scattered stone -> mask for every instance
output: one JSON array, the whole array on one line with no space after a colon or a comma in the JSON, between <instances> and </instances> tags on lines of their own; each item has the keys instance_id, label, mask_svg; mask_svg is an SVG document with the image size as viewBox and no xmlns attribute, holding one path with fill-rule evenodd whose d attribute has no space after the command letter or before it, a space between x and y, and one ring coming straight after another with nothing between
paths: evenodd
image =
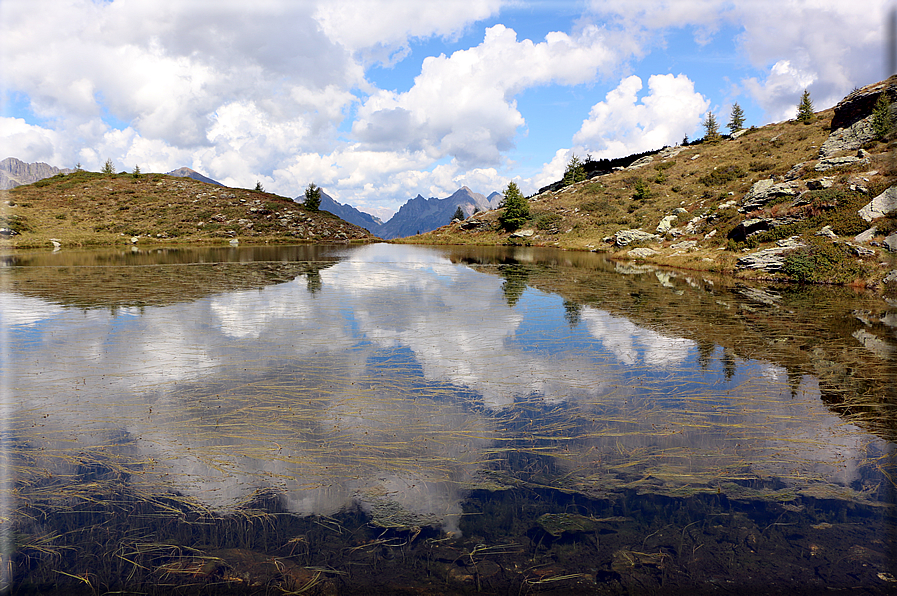
<instances>
[{"instance_id":1,"label":"scattered stone","mask_svg":"<svg viewBox=\"0 0 897 596\"><path fill-rule=\"evenodd\" d=\"M531 229L525 229L517 231L511 234L510 237L515 238L525 238L532 237L535 232Z\"/></svg>"},{"instance_id":2,"label":"scattered stone","mask_svg":"<svg viewBox=\"0 0 897 596\"><path fill-rule=\"evenodd\" d=\"M663 150L657 155L662 159L666 159L674 157L682 152L687 148L684 146L675 146Z\"/></svg>"},{"instance_id":3,"label":"scattered stone","mask_svg":"<svg viewBox=\"0 0 897 596\"><path fill-rule=\"evenodd\" d=\"M673 210L673 214L678 216L681 215L687 215L688 211L682 207L678 207Z\"/></svg>"},{"instance_id":4,"label":"scattered stone","mask_svg":"<svg viewBox=\"0 0 897 596\"><path fill-rule=\"evenodd\" d=\"M722 210L732 208L736 206L738 201L734 200L730 200L719 205L718 210Z\"/></svg>"},{"instance_id":5,"label":"scattered stone","mask_svg":"<svg viewBox=\"0 0 897 596\"><path fill-rule=\"evenodd\" d=\"M897 232L885 237L884 244L887 249L892 252L897 252Z\"/></svg>"},{"instance_id":6,"label":"scattered stone","mask_svg":"<svg viewBox=\"0 0 897 596\"><path fill-rule=\"evenodd\" d=\"M785 254L796 247L777 247L759 251L739 257L737 261L737 267L741 269L763 270L771 272L778 271L782 268L784 261Z\"/></svg>"},{"instance_id":7,"label":"scattered stone","mask_svg":"<svg viewBox=\"0 0 897 596\"><path fill-rule=\"evenodd\" d=\"M746 133L748 129L739 129L730 135L732 139L736 139L742 136Z\"/></svg>"},{"instance_id":8,"label":"scattered stone","mask_svg":"<svg viewBox=\"0 0 897 596\"><path fill-rule=\"evenodd\" d=\"M59 249L61 247L61 243L58 239L54 238L50 238L49 241L51 242L55 249Z\"/></svg>"},{"instance_id":9,"label":"scattered stone","mask_svg":"<svg viewBox=\"0 0 897 596\"><path fill-rule=\"evenodd\" d=\"M866 221L870 222L874 219L885 216L896 211L897 211L897 184L887 189L858 211L858 215Z\"/></svg>"},{"instance_id":10,"label":"scattered stone","mask_svg":"<svg viewBox=\"0 0 897 596\"><path fill-rule=\"evenodd\" d=\"M882 281L884 282L882 283L897 283L897 270L892 270L886 275Z\"/></svg>"},{"instance_id":11,"label":"scattered stone","mask_svg":"<svg viewBox=\"0 0 897 596\"><path fill-rule=\"evenodd\" d=\"M755 183L744 197L742 203L742 207L738 210L743 213L758 209L778 196L795 196L798 194L796 182L785 182L776 185L772 179L764 179Z\"/></svg>"},{"instance_id":12,"label":"scattered stone","mask_svg":"<svg viewBox=\"0 0 897 596\"><path fill-rule=\"evenodd\" d=\"M9 237L14 236L18 234L16 231L6 227L0 227L0 236L5 237Z\"/></svg>"},{"instance_id":13,"label":"scattered stone","mask_svg":"<svg viewBox=\"0 0 897 596\"><path fill-rule=\"evenodd\" d=\"M653 242L657 242L661 240L660 236L639 230L631 230L621 230L615 233L615 244L619 247L623 247L635 242L644 242L648 241Z\"/></svg>"},{"instance_id":14,"label":"scattered stone","mask_svg":"<svg viewBox=\"0 0 897 596\"><path fill-rule=\"evenodd\" d=\"M235 238L230 240L229 241L229 245L232 246L238 246L239 244L239 240Z\"/></svg>"},{"instance_id":15,"label":"scattered stone","mask_svg":"<svg viewBox=\"0 0 897 596\"><path fill-rule=\"evenodd\" d=\"M626 168L628 170L637 169L648 165L653 162L654 158L651 155L640 158L631 164Z\"/></svg>"},{"instance_id":16,"label":"scattered stone","mask_svg":"<svg viewBox=\"0 0 897 596\"><path fill-rule=\"evenodd\" d=\"M693 155L690 159L693 161L699 158L701 154L698 153L698 154Z\"/></svg>"},{"instance_id":17,"label":"scattered stone","mask_svg":"<svg viewBox=\"0 0 897 596\"><path fill-rule=\"evenodd\" d=\"M667 233L672 227L673 222L677 221L678 217L675 215L670 215L662 218L656 229L656 233L661 235Z\"/></svg>"},{"instance_id":18,"label":"scattered stone","mask_svg":"<svg viewBox=\"0 0 897 596\"><path fill-rule=\"evenodd\" d=\"M851 165L866 164L869 162L869 154L861 149L856 156L829 157L820 160L815 167L815 171L826 171L830 169Z\"/></svg>"},{"instance_id":19,"label":"scattered stone","mask_svg":"<svg viewBox=\"0 0 897 596\"><path fill-rule=\"evenodd\" d=\"M877 230L878 229L874 226L870 228L854 237L854 242L861 243L866 243L870 241L874 236Z\"/></svg>"},{"instance_id":20,"label":"scattered stone","mask_svg":"<svg viewBox=\"0 0 897 596\"><path fill-rule=\"evenodd\" d=\"M714 229L707 234L704 237L705 240L708 240L715 236L718 230L716 229Z\"/></svg>"},{"instance_id":21,"label":"scattered stone","mask_svg":"<svg viewBox=\"0 0 897 596\"><path fill-rule=\"evenodd\" d=\"M785 174L784 179L788 181L794 180L800 178L803 172L803 169L806 164L803 162L795 165Z\"/></svg>"},{"instance_id":22,"label":"scattered stone","mask_svg":"<svg viewBox=\"0 0 897 596\"><path fill-rule=\"evenodd\" d=\"M838 237L836 233L834 233L830 226L826 225L818 231L815 235L818 236L822 236L827 237L831 239L837 239Z\"/></svg>"},{"instance_id":23,"label":"scattered stone","mask_svg":"<svg viewBox=\"0 0 897 596\"><path fill-rule=\"evenodd\" d=\"M815 180L807 181L807 185L808 189L813 190L820 190L829 188L833 186L835 180L834 177L825 177Z\"/></svg>"},{"instance_id":24,"label":"scattered stone","mask_svg":"<svg viewBox=\"0 0 897 596\"><path fill-rule=\"evenodd\" d=\"M468 231L473 231L487 229L491 227L488 222L474 219L469 219L460 224L460 229Z\"/></svg>"},{"instance_id":25,"label":"scattered stone","mask_svg":"<svg viewBox=\"0 0 897 596\"><path fill-rule=\"evenodd\" d=\"M837 129L833 127L833 131L822 145L819 154L823 161L830 159L836 154L845 151L851 151L856 150L875 138L875 134L872 125L872 115L871 114L845 128Z\"/></svg>"},{"instance_id":26,"label":"scattered stone","mask_svg":"<svg viewBox=\"0 0 897 596\"><path fill-rule=\"evenodd\" d=\"M659 253L655 250L644 247L640 247L628 251L628 255L633 258L647 258Z\"/></svg>"},{"instance_id":27,"label":"scattered stone","mask_svg":"<svg viewBox=\"0 0 897 596\"><path fill-rule=\"evenodd\" d=\"M788 238L782 239L776 241L776 246L784 248L799 248L805 245L800 241L800 236L796 235Z\"/></svg>"},{"instance_id":28,"label":"scattered stone","mask_svg":"<svg viewBox=\"0 0 897 596\"><path fill-rule=\"evenodd\" d=\"M696 247L698 241L692 240L689 240L680 242L671 245L670 248L676 250L686 250L691 249Z\"/></svg>"},{"instance_id":29,"label":"scattered stone","mask_svg":"<svg viewBox=\"0 0 897 596\"><path fill-rule=\"evenodd\" d=\"M871 249L848 242L844 243L850 248L855 255L859 257L864 257L873 256L876 254L876 250Z\"/></svg>"},{"instance_id":30,"label":"scattered stone","mask_svg":"<svg viewBox=\"0 0 897 596\"><path fill-rule=\"evenodd\" d=\"M130 242L133 244L137 244L139 240L139 238L138 236L134 236L130 238Z\"/></svg>"},{"instance_id":31,"label":"scattered stone","mask_svg":"<svg viewBox=\"0 0 897 596\"><path fill-rule=\"evenodd\" d=\"M728 237L738 242L744 242L750 236L756 233L767 231L771 227L767 218L755 218L745 220L741 222L729 233Z\"/></svg>"}]
</instances>

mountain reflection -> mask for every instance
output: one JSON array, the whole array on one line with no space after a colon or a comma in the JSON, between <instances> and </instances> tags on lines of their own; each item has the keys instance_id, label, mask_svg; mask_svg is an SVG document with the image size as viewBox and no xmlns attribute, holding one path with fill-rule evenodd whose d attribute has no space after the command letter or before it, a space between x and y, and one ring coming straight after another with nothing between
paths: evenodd
<instances>
[{"instance_id":1,"label":"mountain reflection","mask_svg":"<svg viewBox=\"0 0 897 596\"><path fill-rule=\"evenodd\" d=\"M456 531L463 497L472 487L533 480L533 472L516 468L511 454L553 459L553 472L537 482L594 494L635 488L666 493L684 490L733 490L746 480L775 476L787 486L855 499L877 498L863 488L889 443L857 428L848 428L821 403L818 380L809 375L793 377L783 365L737 357L729 349L648 327L596 305L533 289L526 283L550 275L550 267L502 265L493 276L453 262L438 250L375 245L334 251L331 262L280 283L201 294L191 300L110 311L70 309L19 292L2 294L3 323L12 348L4 363L13 442L30 464L17 468L22 485L38 485L45 476L83 480L86 462L127 471L128 482L143 491L182 494L218 512L229 512L261 489L277 491L292 512L327 515L357 501L382 524L437 525ZM657 277L661 288L672 282Z\"/></svg>"}]
</instances>

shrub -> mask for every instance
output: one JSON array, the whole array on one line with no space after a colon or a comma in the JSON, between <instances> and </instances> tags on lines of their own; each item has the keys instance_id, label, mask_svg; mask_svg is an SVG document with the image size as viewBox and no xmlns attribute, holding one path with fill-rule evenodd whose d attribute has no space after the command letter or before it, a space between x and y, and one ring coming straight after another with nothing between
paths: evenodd
<instances>
[{"instance_id":1,"label":"shrub","mask_svg":"<svg viewBox=\"0 0 897 596\"><path fill-rule=\"evenodd\" d=\"M651 192L649 187L647 183L641 178L637 178L634 183L634 190L632 198L639 201L646 200L651 197Z\"/></svg>"},{"instance_id":2,"label":"shrub","mask_svg":"<svg viewBox=\"0 0 897 596\"><path fill-rule=\"evenodd\" d=\"M743 177L747 174L738 165L727 165L710 171L706 174L697 180L706 186L717 186L725 184L739 178Z\"/></svg>"},{"instance_id":3,"label":"shrub","mask_svg":"<svg viewBox=\"0 0 897 596\"><path fill-rule=\"evenodd\" d=\"M830 283L845 284L868 277L870 270L866 264L856 259L847 245L839 243L834 243L824 239L813 238L807 247L794 251L784 258L782 271L793 279L802 283Z\"/></svg>"},{"instance_id":4,"label":"shrub","mask_svg":"<svg viewBox=\"0 0 897 596\"><path fill-rule=\"evenodd\" d=\"M556 213L543 213L534 217L533 221L537 229L545 231L554 229L556 230L558 226L562 221L563 217Z\"/></svg>"},{"instance_id":5,"label":"shrub","mask_svg":"<svg viewBox=\"0 0 897 596\"><path fill-rule=\"evenodd\" d=\"M890 104L886 93L879 94L879 98L874 107L872 125L876 139L883 139L889 134L893 127L893 120L891 115Z\"/></svg>"}]
</instances>

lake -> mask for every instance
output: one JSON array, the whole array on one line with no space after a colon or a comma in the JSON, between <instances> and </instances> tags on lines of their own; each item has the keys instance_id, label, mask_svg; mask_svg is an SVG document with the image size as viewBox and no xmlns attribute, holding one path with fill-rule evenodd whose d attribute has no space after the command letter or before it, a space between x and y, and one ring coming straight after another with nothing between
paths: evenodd
<instances>
[{"instance_id":1,"label":"lake","mask_svg":"<svg viewBox=\"0 0 897 596\"><path fill-rule=\"evenodd\" d=\"M0 521L2 583L14 594L807 594L892 594L897 592L897 370L897 307L850 289L754 285L705 274L610 262L595 254L527 248L425 247L374 245L25 252L0 255L0 344L3 348Z\"/></svg>"}]
</instances>

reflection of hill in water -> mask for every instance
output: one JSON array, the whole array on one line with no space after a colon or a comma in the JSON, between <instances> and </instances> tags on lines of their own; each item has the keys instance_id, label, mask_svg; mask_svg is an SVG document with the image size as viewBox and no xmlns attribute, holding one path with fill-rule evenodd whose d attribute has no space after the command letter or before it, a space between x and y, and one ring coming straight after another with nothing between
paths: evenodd
<instances>
[{"instance_id":1,"label":"reflection of hill in water","mask_svg":"<svg viewBox=\"0 0 897 596\"><path fill-rule=\"evenodd\" d=\"M725 348L725 366L732 366L735 358L770 361L787 369L790 383L796 389L803 375L818 377L823 400L838 414L890 441L897 441L897 392L894 381L897 376L897 312L876 296L858 294L851 289L810 286L758 286L700 272L674 272L610 262L592 254L489 248L481 250L462 248L447 251L453 261L466 263L478 270L503 276L509 304L519 299L523 284L564 297L572 320L584 305L629 318L633 323L675 336L694 340L705 357L712 355L715 345Z\"/></svg>"},{"instance_id":2,"label":"reflection of hill in water","mask_svg":"<svg viewBox=\"0 0 897 596\"><path fill-rule=\"evenodd\" d=\"M0 256L0 289L58 304L87 308L112 308L136 306L161 306L194 300L219 293L260 288L290 281L301 275L308 275L309 291L314 292L320 285L319 271L330 267L340 260L329 247L309 246L231 248L179 248L142 251L102 250L29 253L17 253Z\"/></svg>"}]
</instances>

